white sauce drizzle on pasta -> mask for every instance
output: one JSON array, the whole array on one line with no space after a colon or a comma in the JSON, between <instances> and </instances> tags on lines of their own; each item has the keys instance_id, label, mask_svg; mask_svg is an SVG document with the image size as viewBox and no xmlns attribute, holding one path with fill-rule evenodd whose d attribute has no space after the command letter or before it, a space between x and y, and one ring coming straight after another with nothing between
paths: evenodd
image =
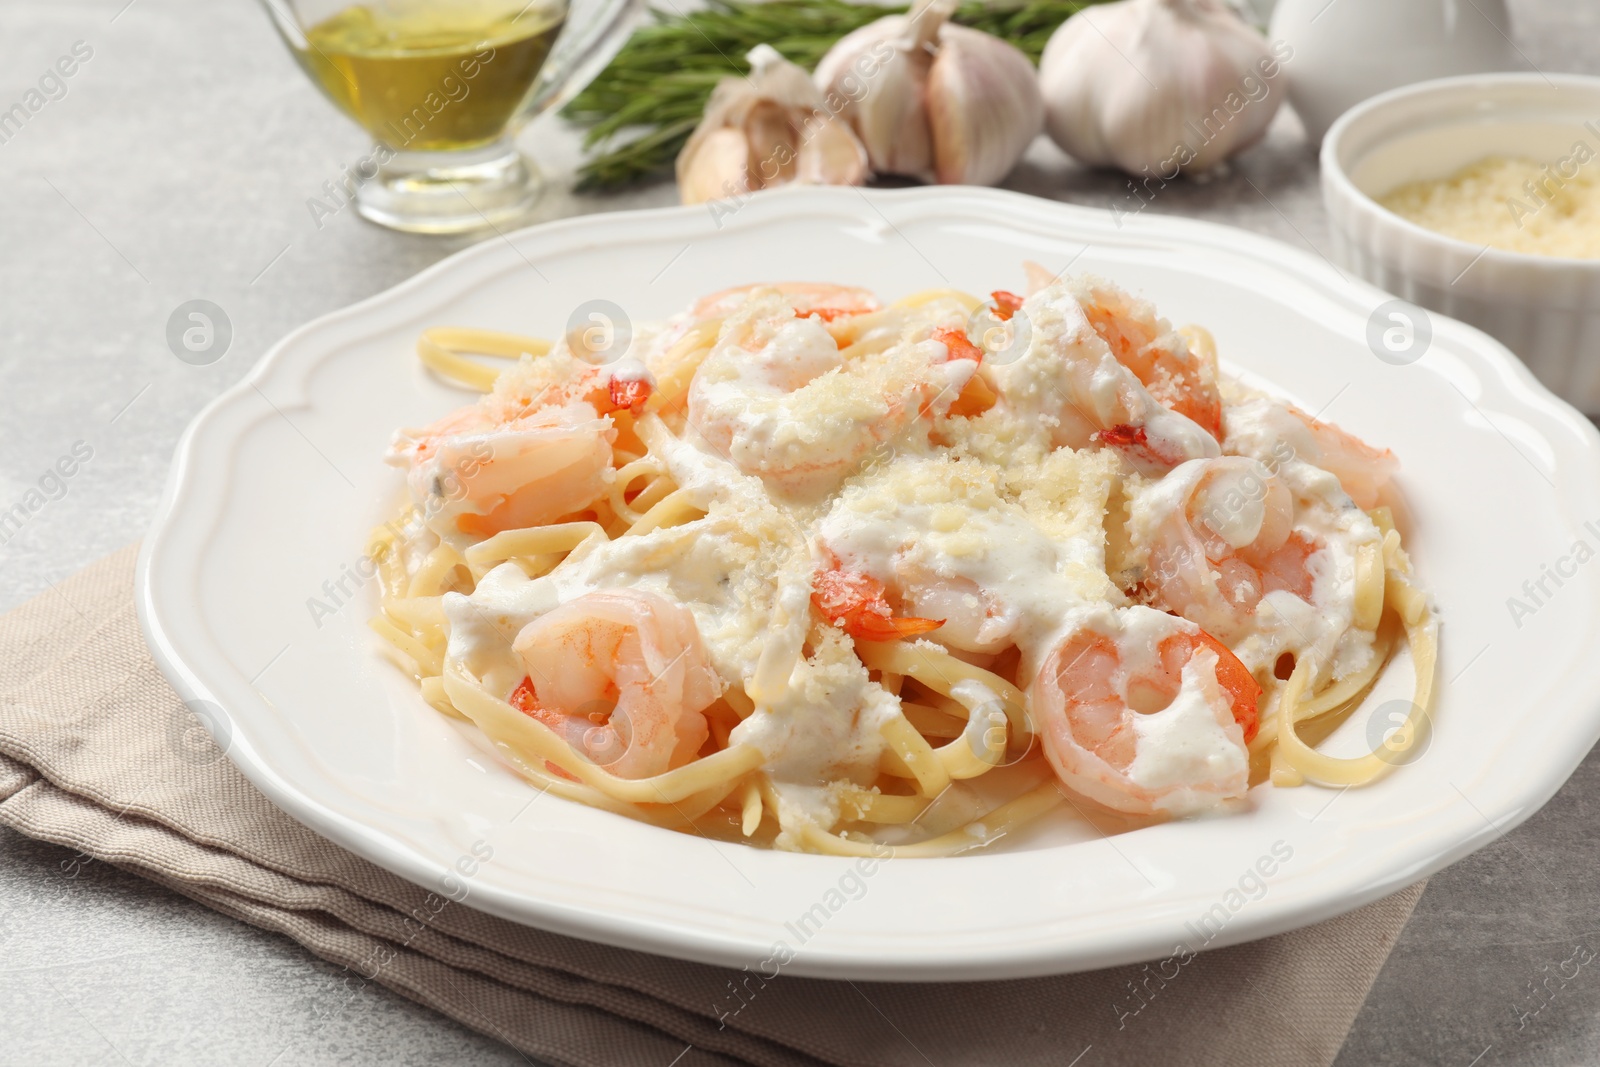
<instances>
[{"instance_id":1,"label":"white sauce drizzle on pasta","mask_svg":"<svg viewBox=\"0 0 1600 1067\"><path fill-rule=\"evenodd\" d=\"M433 369L494 390L476 407L397 436L392 460L409 469L413 520L385 534L385 613L374 624L437 708L469 719L499 743L516 770L562 795L679 828L786 847L852 853L885 840L907 855L955 853L988 844L1058 804L1064 791L1138 817L1183 816L1240 800L1248 779L1368 780L1383 768L1322 757L1292 734L1301 718L1333 722L1356 706L1402 629L1412 644L1421 696L1430 686L1434 625L1384 510L1363 511L1350 497L1380 486L1393 459L1357 443L1374 482L1357 486L1338 431L1217 376L1207 336L1175 333L1149 306L1093 278L1054 284L1017 305L1032 338L1019 358L984 362L963 329L977 299L940 291L883 307L863 291L803 285L718 295L663 324L640 327L627 357L597 368L546 342L433 330L418 346ZM516 640L536 619L615 593L641 623L579 622L571 670L592 674L599 711L547 706ZM686 611L695 640L650 653L706 666L724 693L706 707L679 707L618 666L656 633L648 619ZM1175 616L1183 589L1222 627L1226 643ZM496 379L463 362L460 352L513 356L529 352ZM621 777L595 761L622 744L650 771ZM658 730L705 743L666 761ZM1174 558L1200 562L1181 576L1155 573ZM596 447L614 458L597 471L584 458Z\"/></svg>"}]
</instances>

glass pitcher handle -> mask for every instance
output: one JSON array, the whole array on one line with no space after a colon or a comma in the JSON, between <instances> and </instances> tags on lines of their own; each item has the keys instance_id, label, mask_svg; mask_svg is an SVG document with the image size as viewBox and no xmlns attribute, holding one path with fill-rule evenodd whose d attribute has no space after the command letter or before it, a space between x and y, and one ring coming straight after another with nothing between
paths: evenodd
<instances>
[{"instance_id":1,"label":"glass pitcher handle","mask_svg":"<svg viewBox=\"0 0 1600 1067\"><path fill-rule=\"evenodd\" d=\"M603 70L623 44L644 11L646 0L576 0L569 9L567 30L559 37L540 73L521 112L520 119L526 121L546 111L564 104L584 88Z\"/></svg>"}]
</instances>

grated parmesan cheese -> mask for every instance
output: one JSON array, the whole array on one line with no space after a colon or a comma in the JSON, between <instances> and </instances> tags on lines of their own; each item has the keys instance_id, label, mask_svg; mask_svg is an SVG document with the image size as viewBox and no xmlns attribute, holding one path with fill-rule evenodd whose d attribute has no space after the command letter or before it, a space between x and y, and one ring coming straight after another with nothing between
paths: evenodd
<instances>
[{"instance_id":1,"label":"grated parmesan cheese","mask_svg":"<svg viewBox=\"0 0 1600 1067\"><path fill-rule=\"evenodd\" d=\"M1449 177L1406 184L1379 198L1381 206L1420 226L1463 241L1526 254L1585 259L1600 258L1600 165L1592 164L1596 153L1583 141L1575 143L1569 155L1549 165L1521 158L1487 157L1465 167Z\"/></svg>"}]
</instances>

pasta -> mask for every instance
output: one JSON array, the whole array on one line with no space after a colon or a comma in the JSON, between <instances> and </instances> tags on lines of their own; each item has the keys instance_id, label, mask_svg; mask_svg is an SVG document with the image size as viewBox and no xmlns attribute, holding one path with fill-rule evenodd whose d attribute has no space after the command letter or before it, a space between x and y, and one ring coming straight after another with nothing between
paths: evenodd
<instances>
[{"instance_id":1,"label":"pasta","mask_svg":"<svg viewBox=\"0 0 1600 1067\"><path fill-rule=\"evenodd\" d=\"M822 284L756 285L714 294L667 322L636 331L625 357L605 363L571 345L466 329L429 329L417 345L430 371L485 396L429 426L397 432L388 460L406 471L407 505L370 540L384 595L371 629L431 707L481 733L515 772L556 795L664 827L765 846L844 855L943 856L987 846L1053 811L1065 819L1099 807L1142 822L1247 806L1252 786L1361 785L1385 775L1429 724L1438 627L1390 516L1394 456L1220 374L1213 337L1199 326L1175 330L1148 304L1095 277L1042 283L1027 297L930 290L887 305L865 290ZM1372 753L1351 759L1319 752L1318 743L1354 713L1402 646L1409 649L1415 689L1409 718Z\"/></svg>"}]
</instances>

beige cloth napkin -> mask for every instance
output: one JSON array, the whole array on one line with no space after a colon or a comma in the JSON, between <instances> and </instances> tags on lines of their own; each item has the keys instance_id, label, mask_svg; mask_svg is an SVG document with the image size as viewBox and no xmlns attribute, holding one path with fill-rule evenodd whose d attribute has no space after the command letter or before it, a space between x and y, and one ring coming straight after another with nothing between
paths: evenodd
<instances>
[{"instance_id":1,"label":"beige cloth napkin","mask_svg":"<svg viewBox=\"0 0 1600 1067\"><path fill-rule=\"evenodd\" d=\"M1181 1062L1199 1067L1330 1063L1423 887L1419 885L1342 917L1281 936L1201 954L1164 984L1139 966L1045 979L924 985L776 978L725 1019L738 973L584 942L520 926L440 899L323 839L272 806L221 754L162 679L139 635L132 598L133 546L103 560L0 620L0 821L30 836L60 844L140 874L245 922L286 934L349 972L343 984L352 998L374 981L543 1060L583 1067L729 1065L918 1067L989 1064L1056 1067ZM322 1015L345 1010L342 1001L323 1007Z\"/></svg>"}]
</instances>

